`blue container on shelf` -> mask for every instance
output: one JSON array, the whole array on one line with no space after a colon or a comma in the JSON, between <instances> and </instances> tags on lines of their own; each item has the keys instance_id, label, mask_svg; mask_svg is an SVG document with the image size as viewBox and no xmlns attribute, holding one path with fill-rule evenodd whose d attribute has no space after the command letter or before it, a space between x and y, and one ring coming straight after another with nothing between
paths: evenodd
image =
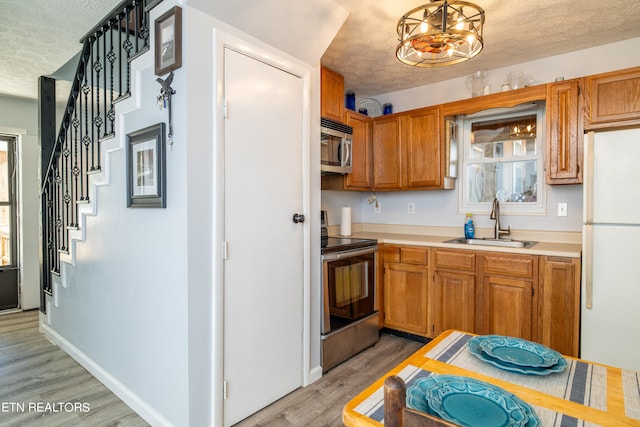
<instances>
[{"instance_id":1,"label":"blue container on shelf","mask_svg":"<svg viewBox=\"0 0 640 427\"><path fill-rule=\"evenodd\" d=\"M351 91L347 91L346 93L345 91L345 107L348 109L355 111L355 93Z\"/></svg>"},{"instance_id":2,"label":"blue container on shelf","mask_svg":"<svg viewBox=\"0 0 640 427\"><path fill-rule=\"evenodd\" d=\"M387 103L383 104L383 115L393 114L393 107L391 103Z\"/></svg>"},{"instance_id":3,"label":"blue container on shelf","mask_svg":"<svg viewBox=\"0 0 640 427\"><path fill-rule=\"evenodd\" d=\"M358 112L361 114L366 115L368 115L368 111L367 108L359 108Z\"/></svg>"}]
</instances>

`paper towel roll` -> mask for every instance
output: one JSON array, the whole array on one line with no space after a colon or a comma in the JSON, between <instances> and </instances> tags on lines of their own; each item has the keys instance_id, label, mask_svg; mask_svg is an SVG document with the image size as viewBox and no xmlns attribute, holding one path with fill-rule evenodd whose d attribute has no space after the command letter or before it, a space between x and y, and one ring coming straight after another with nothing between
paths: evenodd
<instances>
[{"instance_id":1,"label":"paper towel roll","mask_svg":"<svg viewBox=\"0 0 640 427\"><path fill-rule=\"evenodd\" d=\"M342 207L341 214L341 232L340 232L342 236L350 236L351 234L351 207Z\"/></svg>"}]
</instances>

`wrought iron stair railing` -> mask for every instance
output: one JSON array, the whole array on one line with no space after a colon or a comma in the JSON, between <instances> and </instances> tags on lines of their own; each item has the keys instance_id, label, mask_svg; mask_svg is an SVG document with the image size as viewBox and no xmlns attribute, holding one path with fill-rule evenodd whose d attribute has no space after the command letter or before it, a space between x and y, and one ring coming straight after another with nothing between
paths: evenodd
<instances>
[{"instance_id":1,"label":"wrought iron stair railing","mask_svg":"<svg viewBox=\"0 0 640 427\"><path fill-rule=\"evenodd\" d=\"M116 114L115 103L131 95L131 61L149 49L149 9L159 2L158 0L124 0L81 40L82 50L68 100L51 156L42 160L47 166L42 178L41 202L42 206L42 232L41 285L42 292L52 296L52 274L60 275L61 254L69 253L70 245L70 231L78 229L80 221L78 206L90 202L90 175L102 171L101 142L114 136Z\"/></svg>"}]
</instances>

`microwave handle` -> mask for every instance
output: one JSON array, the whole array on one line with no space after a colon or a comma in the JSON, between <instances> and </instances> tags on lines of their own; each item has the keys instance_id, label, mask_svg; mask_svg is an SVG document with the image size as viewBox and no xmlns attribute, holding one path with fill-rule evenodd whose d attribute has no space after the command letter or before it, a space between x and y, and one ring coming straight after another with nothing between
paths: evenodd
<instances>
[{"instance_id":1,"label":"microwave handle","mask_svg":"<svg viewBox=\"0 0 640 427\"><path fill-rule=\"evenodd\" d=\"M341 161L341 166L347 166L351 155L351 146L350 142L347 138L343 138L341 141L341 146L342 144L341 151L342 156Z\"/></svg>"}]
</instances>

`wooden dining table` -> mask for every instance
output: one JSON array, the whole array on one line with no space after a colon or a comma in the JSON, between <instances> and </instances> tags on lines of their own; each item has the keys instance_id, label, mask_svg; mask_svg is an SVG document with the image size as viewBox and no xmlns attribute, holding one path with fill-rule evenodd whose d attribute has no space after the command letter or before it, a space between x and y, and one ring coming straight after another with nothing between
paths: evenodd
<instances>
[{"instance_id":1,"label":"wooden dining table","mask_svg":"<svg viewBox=\"0 0 640 427\"><path fill-rule=\"evenodd\" d=\"M450 330L441 334L395 367L347 403L342 412L343 423L349 427L381 426L384 418L383 398L384 394L383 384L387 377L394 375L403 379L409 389L418 379L435 374L446 374L473 378L499 387L515 395L530 405L540 420L542 426L640 426L640 373L566 356L567 366L562 372L556 372L546 375L528 375L503 370L481 360L469 351L467 342L475 335L459 331Z\"/></svg>"}]
</instances>

